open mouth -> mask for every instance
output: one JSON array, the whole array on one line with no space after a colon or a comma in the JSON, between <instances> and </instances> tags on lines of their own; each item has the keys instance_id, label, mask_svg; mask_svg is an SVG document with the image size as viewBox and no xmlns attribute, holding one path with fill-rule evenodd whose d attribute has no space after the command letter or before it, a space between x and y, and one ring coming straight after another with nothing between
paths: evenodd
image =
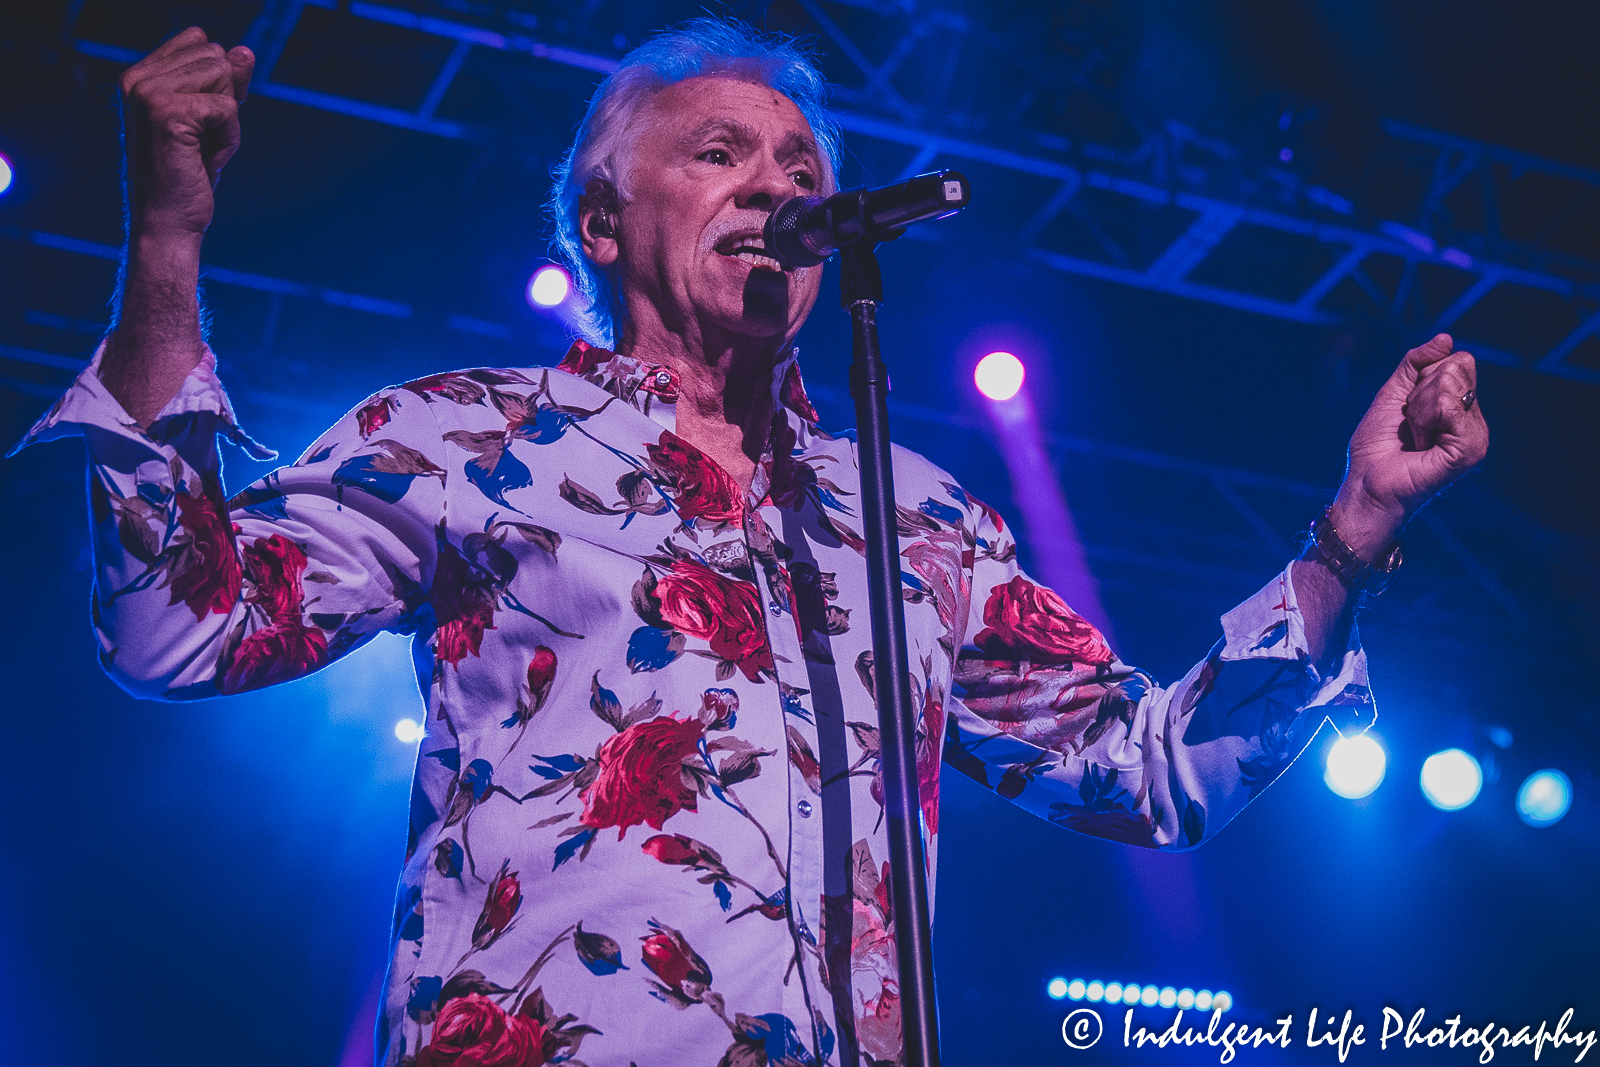
<instances>
[{"instance_id":1,"label":"open mouth","mask_svg":"<svg viewBox=\"0 0 1600 1067\"><path fill-rule=\"evenodd\" d=\"M759 234L736 234L725 238L716 245L716 250L719 254L744 261L755 269L774 272L782 272L782 266L778 261L767 254L763 237Z\"/></svg>"}]
</instances>

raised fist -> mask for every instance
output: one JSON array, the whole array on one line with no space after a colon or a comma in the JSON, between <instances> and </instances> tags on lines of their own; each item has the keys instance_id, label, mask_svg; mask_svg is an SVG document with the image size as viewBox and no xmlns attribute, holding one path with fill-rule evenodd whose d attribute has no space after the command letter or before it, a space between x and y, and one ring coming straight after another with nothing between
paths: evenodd
<instances>
[{"instance_id":1,"label":"raised fist","mask_svg":"<svg viewBox=\"0 0 1600 1067\"><path fill-rule=\"evenodd\" d=\"M241 144L238 105L245 97L256 58L243 45L227 50L208 40L203 30L193 26L176 35L124 72L119 82L123 105L130 222L134 236L199 237L209 225L213 212L213 193L219 172Z\"/></svg>"}]
</instances>

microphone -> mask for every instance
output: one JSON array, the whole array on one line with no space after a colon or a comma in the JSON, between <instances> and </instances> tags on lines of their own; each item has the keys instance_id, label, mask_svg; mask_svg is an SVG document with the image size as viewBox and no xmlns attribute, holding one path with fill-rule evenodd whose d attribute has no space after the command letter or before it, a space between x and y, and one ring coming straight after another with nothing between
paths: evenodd
<instances>
[{"instance_id":1,"label":"microphone","mask_svg":"<svg viewBox=\"0 0 1600 1067\"><path fill-rule=\"evenodd\" d=\"M819 265L843 245L863 240L876 242L894 239L909 224L952 214L969 204L970 190L966 177L957 171L949 170L922 174L903 182L874 190L860 188L827 196L797 196L780 202L770 215L763 234L767 252L786 269Z\"/></svg>"}]
</instances>

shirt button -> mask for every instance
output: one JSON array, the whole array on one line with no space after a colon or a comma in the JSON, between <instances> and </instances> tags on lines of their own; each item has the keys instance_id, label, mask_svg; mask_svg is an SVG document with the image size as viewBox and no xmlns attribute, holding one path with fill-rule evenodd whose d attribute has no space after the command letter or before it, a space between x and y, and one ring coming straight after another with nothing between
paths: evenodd
<instances>
[{"instance_id":1,"label":"shirt button","mask_svg":"<svg viewBox=\"0 0 1600 1067\"><path fill-rule=\"evenodd\" d=\"M796 807L798 812L802 818L809 818L813 810L813 806L808 800L802 799L797 803Z\"/></svg>"}]
</instances>

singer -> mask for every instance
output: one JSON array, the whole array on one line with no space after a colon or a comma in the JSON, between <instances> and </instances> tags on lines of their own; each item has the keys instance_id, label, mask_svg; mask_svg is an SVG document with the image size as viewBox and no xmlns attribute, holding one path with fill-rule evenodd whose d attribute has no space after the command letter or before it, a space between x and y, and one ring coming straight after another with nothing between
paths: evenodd
<instances>
[{"instance_id":1,"label":"singer","mask_svg":"<svg viewBox=\"0 0 1600 1067\"><path fill-rule=\"evenodd\" d=\"M300 460L227 497L215 437L259 451L235 421L200 329L195 284L217 176L240 142L240 109L254 59L187 29L124 73L129 239L117 321L90 365L27 440L82 433L89 445L97 575L94 617L107 668L120 685L149 699L182 700L252 690L315 672L385 629L413 635L426 712L375 1055L382 1065L530 1067L571 1058L604 1067L892 1065L902 1058L893 916L888 909L855 446L818 428L791 342L817 300L821 266L784 267L762 236L771 213L791 197L835 192L840 151L816 70L791 45L705 18L644 43L599 87L551 194L559 245L590 305L582 335L558 366L455 370L379 391L326 433ZM1442 336L1406 355L1351 438L1348 475L1306 554L1221 618L1219 640L1185 676L1166 686L1120 660L1093 626L1021 571L1003 518L918 454L895 455L912 683L920 698L918 777L930 868L937 850L940 759L1069 829L1147 848L1188 849L1211 837L1290 763L1327 716L1369 722L1373 711L1351 606L1398 565L1395 537L1417 507L1486 454L1472 360Z\"/></svg>"}]
</instances>

